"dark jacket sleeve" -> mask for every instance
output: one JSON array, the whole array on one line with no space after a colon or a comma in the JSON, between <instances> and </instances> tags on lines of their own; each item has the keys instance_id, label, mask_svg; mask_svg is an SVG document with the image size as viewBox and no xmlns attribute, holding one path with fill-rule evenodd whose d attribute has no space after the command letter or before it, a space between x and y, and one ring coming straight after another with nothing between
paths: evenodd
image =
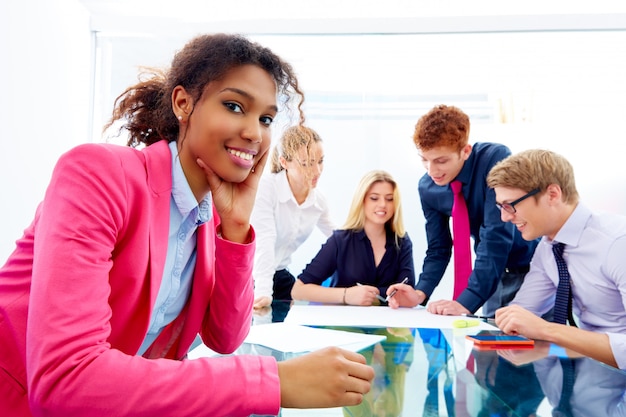
<instances>
[{"instance_id":1,"label":"dark jacket sleeve","mask_svg":"<svg viewBox=\"0 0 626 417\"><path fill-rule=\"evenodd\" d=\"M415 288L424 292L428 298L439 284L444 274L450 260L452 252L452 239L449 227L449 216L444 215L431 204L437 202L432 202L422 190L422 185L420 180L420 197L422 208L426 222L425 225L428 248L423 263L422 270Z\"/></svg>"}]
</instances>

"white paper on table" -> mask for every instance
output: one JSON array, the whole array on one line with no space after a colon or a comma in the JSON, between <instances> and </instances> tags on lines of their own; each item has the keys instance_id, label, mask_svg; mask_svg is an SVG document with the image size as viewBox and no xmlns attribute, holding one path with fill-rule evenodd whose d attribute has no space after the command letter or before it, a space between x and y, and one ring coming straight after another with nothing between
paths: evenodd
<instances>
[{"instance_id":1,"label":"white paper on table","mask_svg":"<svg viewBox=\"0 0 626 417\"><path fill-rule=\"evenodd\" d=\"M278 351L292 353L309 352L330 346L337 346L355 352L379 342L387 337L380 335L375 335L329 329L323 329L285 323L273 323L269 324L251 326L249 336L245 339L245 343L255 344L265 346Z\"/></svg>"},{"instance_id":2,"label":"white paper on table","mask_svg":"<svg viewBox=\"0 0 626 417\"><path fill-rule=\"evenodd\" d=\"M453 323L458 319L478 321L478 325L466 328L473 331L493 330L498 328L481 320L468 318L461 316L448 316L429 313L424 307L390 309L385 306L351 306L337 305L295 304L290 309L285 319L285 323L302 325L325 326L383 327L412 328L427 328L450 329L455 328Z\"/></svg>"}]
</instances>

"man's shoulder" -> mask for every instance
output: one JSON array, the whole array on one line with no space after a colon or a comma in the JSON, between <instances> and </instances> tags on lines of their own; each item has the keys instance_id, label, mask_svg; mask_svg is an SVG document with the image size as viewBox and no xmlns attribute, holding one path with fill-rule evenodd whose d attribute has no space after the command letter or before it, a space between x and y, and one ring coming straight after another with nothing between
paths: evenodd
<instances>
[{"instance_id":1,"label":"man's shoulder","mask_svg":"<svg viewBox=\"0 0 626 417\"><path fill-rule=\"evenodd\" d=\"M430 176L429 177L428 173L425 173L425 174L421 176L418 182L418 188L422 189L423 188L434 184L434 182Z\"/></svg>"},{"instance_id":2,"label":"man's shoulder","mask_svg":"<svg viewBox=\"0 0 626 417\"><path fill-rule=\"evenodd\" d=\"M611 239L618 239L626 236L626 216L611 212L598 212L596 213L592 213L588 222L587 223L587 227L595 230Z\"/></svg>"},{"instance_id":3,"label":"man's shoulder","mask_svg":"<svg viewBox=\"0 0 626 417\"><path fill-rule=\"evenodd\" d=\"M491 158L495 156L505 157L511 155L511 150L505 145L500 143L490 142L476 142L472 147L472 151L477 157L486 158Z\"/></svg>"},{"instance_id":4,"label":"man's shoulder","mask_svg":"<svg viewBox=\"0 0 626 417\"><path fill-rule=\"evenodd\" d=\"M510 149L505 145L499 143L487 142L480 142L473 145L471 154L466 163L468 166L467 170L473 173L472 176L477 175L486 177L490 169L499 162L511 155Z\"/></svg>"}]
</instances>

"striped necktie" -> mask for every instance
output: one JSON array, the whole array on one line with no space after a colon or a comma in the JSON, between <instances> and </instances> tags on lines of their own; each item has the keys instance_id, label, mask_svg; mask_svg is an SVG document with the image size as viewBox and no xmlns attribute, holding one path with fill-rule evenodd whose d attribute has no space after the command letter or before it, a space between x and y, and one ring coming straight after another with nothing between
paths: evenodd
<instances>
[{"instance_id":1,"label":"striped necktie","mask_svg":"<svg viewBox=\"0 0 626 417\"><path fill-rule=\"evenodd\" d=\"M570 275L565 261L563 257L564 248L564 244L560 242L556 242L552 247L559 274L559 281L555 301L553 322L566 325L569 319L569 325L576 326L572 312L572 303L570 279ZM570 404L575 378L575 372L574 363L571 359L565 358L560 359L563 372L563 383L561 395L559 403L552 413L554 417L572 416L571 403Z\"/></svg>"},{"instance_id":2,"label":"striped necktie","mask_svg":"<svg viewBox=\"0 0 626 417\"><path fill-rule=\"evenodd\" d=\"M563 255L565 245L560 242L556 242L552 247L553 252L557 266L559 275L559 281L556 295L554 311L554 317L553 322L561 324L566 324L569 319L569 324L576 327L572 312L572 300L570 280L570 275L565 261Z\"/></svg>"}]
</instances>

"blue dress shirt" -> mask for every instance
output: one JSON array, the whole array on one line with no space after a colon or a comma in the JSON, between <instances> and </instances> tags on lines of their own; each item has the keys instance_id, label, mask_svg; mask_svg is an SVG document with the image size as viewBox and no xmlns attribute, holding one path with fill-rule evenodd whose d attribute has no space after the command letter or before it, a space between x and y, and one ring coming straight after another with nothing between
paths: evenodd
<instances>
[{"instance_id":1,"label":"blue dress shirt","mask_svg":"<svg viewBox=\"0 0 626 417\"><path fill-rule=\"evenodd\" d=\"M538 240L525 241L512 223L502 222L500 212L495 203L495 191L487 186L486 178L491 168L498 162L511 154L510 150L504 145L493 143L476 143L456 179L463 183L462 191L467 203L470 223L470 232L474 242L475 259L472 273L469 278L468 286L456 300L467 309L474 312L494 293L505 268L517 269L529 265ZM428 246L423 264L422 272L415 288L422 291L429 297L440 282L450 261L452 250L452 239L450 229L450 219L453 202L453 193L449 185L443 186L436 185L427 173L420 179L418 188L423 212L425 217Z\"/></svg>"},{"instance_id":2,"label":"blue dress shirt","mask_svg":"<svg viewBox=\"0 0 626 417\"><path fill-rule=\"evenodd\" d=\"M351 287L358 283L377 287L381 295L385 296L388 286L400 282L408 276L408 285L414 285L415 279L412 244L408 234L399 239L399 248L395 242L395 234L391 231L387 230L386 251L378 266L375 265L374 253L370 241L363 230L358 231L341 229L334 231L311 262L305 268L299 278L305 284L311 283L320 285L326 278L331 277L330 287Z\"/></svg>"}]
</instances>

